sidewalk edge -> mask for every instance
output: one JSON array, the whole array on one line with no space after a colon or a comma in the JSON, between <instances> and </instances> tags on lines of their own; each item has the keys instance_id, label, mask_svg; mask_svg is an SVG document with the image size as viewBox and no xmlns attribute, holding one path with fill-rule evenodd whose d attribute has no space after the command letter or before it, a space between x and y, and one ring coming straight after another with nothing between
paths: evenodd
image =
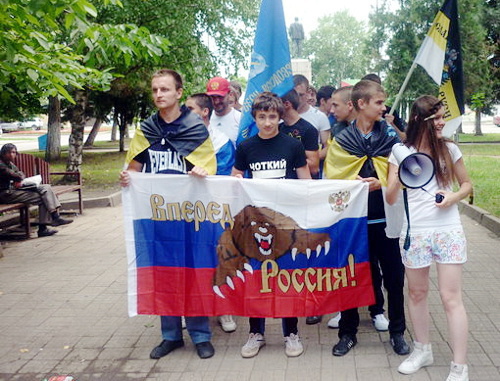
<instances>
[{"instance_id":1,"label":"sidewalk edge","mask_svg":"<svg viewBox=\"0 0 500 381\"><path fill-rule=\"evenodd\" d=\"M119 191L103 197L89 198L83 198L84 209L89 208L112 207L121 205L122 198L121 197L121 191ZM77 200L71 200L69 201L61 201L61 206L62 204L63 209L69 209L78 210L78 204Z\"/></svg>"},{"instance_id":2,"label":"sidewalk edge","mask_svg":"<svg viewBox=\"0 0 500 381\"><path fill-rule=\"evenodd\" d=\"M489 230L498 236L500 236L500 218L495 217L490 213L485 210L474 205L470 205L465 201L462 200L459 204L459 209L462 214L466 215L476 221L481 225Z\"/></svg>"}]
</instances>

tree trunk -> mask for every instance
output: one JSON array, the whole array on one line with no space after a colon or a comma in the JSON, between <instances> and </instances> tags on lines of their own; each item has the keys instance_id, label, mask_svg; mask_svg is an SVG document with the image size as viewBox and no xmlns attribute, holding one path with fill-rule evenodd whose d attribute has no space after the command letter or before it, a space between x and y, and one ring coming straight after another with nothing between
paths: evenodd
<instances>
[{"instance_id":1,"label":"tree trunk","mask_svg":"<svg viewBox=\"0 0 500 381\"><path fill-rule=\"evenodd\" d=\"M48 112L47 142L45 154L45 159L47 162L51 162L60 158L61 154L61 131L61 126L60 99L57 97L53 97L49 97Z\"/></svg>"},{"instance_id":2,"label":"tree trunk","mask_svg":"<svg viewBox=\"0 0 500 381\"><path fill-rule=\"evenodd\" d=\"M119 148L119 152L124 152L125 150L125 133L124 129L120 128L120 133Z\"/></svg>"},{"instance_id":3,"label":"tree trunk","mask_svg":"<svg viewBox=\"0 0 500 381\"><path fill-rule=\"evenodd\" d=\"M75 98L76 103L73 110L71 122L71 134L69 140L69 144L68 157L66 169L68 171L75 171L80 172L82 160L82 154L84 133L85 121L84 113L87 102L87 93L83 90L77 90L75 93Z\"/></svg>"},{"instance_id":4,"label":"tree trunk","mask_svg":"<svg viewBox=\"0 0 500 381\"><path fill-rule=\"evenodd\" d=\"M119 152L124 152L125 150L125 138L127 123L127 119L125 113L119 113L118 116L119 138Z\"/></svg>"},{"instance_id":5,"label":"tree trunk","mask_svg":"<svg viewBox=\"0 0 500 381\"><path fill-rule=\"evenodd\" d=\"M113 121L111 135L111 141L113 141L113 142L117 140L117 137L116 137L118 129L119 124L118 119L118 113L115 108L113 115Z\"/></svg>"},{"instance_id":6,"label":"tree trunk","mask_svg":"<svg viewBox=\"0 0 500 381\"><path fill-rule=\"evenodd\" d=\"M96 117L95 122L90 133L89 134L86 141L85 142L84 147L92 147L94 143L96 137L98 133L103 121L103 117Z\"/></svg>"},{"instance_id":7,"label":"tree trunk","mask_svg":"<svg viewBox=\"0 0 500 381\"><path fill-rule=\"evenodd\" d=\"M483 134L481 130L481 108L480 110L479 108L475 110L475 131L474 135L478 136L482 136Z\"/></svg>"}]
</instances>

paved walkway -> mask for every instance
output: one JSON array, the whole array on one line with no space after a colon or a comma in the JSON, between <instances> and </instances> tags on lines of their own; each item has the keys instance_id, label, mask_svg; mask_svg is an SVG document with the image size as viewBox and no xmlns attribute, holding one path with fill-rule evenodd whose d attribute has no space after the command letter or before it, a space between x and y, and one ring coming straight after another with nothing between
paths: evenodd
<instances>
[{"instance_id":1,"label":"paved walkway","mask_svg":"<svg viewBox=\"0 0 500 381\"><path fill-rule=\"evenodd\" d=\"M245 318L238 318L239 330L230 334L222 332L213 319L215 357L205 360L198 358L190 341L186 339L186 346L157 361L149 359L149 352L160 341L159 318L147 316L128 318L126 302L126 259L124 245L121 207L88 209L70 225L62 227L56 236L22 242L7 242L4 247L4 257L0 259L0 380L38 381L56 375L71 375L77 380L261 380L332 380L337 381L444 380L448 371L450 356L445 319L434 282L430 302L435 364L413 376L402 376L395 370L402 359L392 352L388 334L374 332L364 308L357 346L346 357L338 358L331 355L332 344L336 341L336 331L326 328L327 316L321 325L307 326L301 318L299 330L306 349L301 357L289 359L284 354L280 320L268 319L267 344L254 359L241 359L240 349L246 340L248 326ZM463 217L469 243L469 262L465 268L465 299L470 318L469 356L471 381L500 380L500 239L467 217Z\"/></svg>"}]
</instances>

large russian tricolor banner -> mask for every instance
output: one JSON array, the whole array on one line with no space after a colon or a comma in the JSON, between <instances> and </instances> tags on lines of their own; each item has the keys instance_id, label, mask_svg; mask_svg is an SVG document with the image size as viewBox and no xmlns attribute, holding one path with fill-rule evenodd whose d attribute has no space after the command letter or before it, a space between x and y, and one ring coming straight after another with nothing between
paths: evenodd
<instances>
[{"instance_id":1,"label":"large russian tricolor banner","mask_svg":"<svg viewBox=\"0 0 500 381\"><path fill-rule=\"evenodd\" d=\"M335 180L275 180L243 179L226 176L211 176L204 178L187 175L168 175L131 173L131 185L123 190L123 200L128 266L128 281L129 315L143 314L185 316L214 316L226 314L256 317L283 317L320 315L355 307L370 305L374 302L367 245L367 184L359 181Z\"/></svg>"}]
</instances>

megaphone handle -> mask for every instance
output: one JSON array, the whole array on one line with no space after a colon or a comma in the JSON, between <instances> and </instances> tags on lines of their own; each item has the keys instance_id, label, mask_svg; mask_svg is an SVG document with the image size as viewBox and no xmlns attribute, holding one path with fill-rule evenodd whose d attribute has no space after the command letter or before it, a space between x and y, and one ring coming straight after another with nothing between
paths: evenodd
<instances>
[{"instance_id":1,"label":"megaphone handle","mask_svg":"<svg viewBox=\"0 0 500 381\"><path fill-rule=\"evenodd\" d=\"M407 219L407 228L406 235L403 247L406 251L410 248L411 239L410 238L410 225L409 208L407 190L407 188L403 188L403 195L405 211Z\"/></svg>"}]
</instances>

